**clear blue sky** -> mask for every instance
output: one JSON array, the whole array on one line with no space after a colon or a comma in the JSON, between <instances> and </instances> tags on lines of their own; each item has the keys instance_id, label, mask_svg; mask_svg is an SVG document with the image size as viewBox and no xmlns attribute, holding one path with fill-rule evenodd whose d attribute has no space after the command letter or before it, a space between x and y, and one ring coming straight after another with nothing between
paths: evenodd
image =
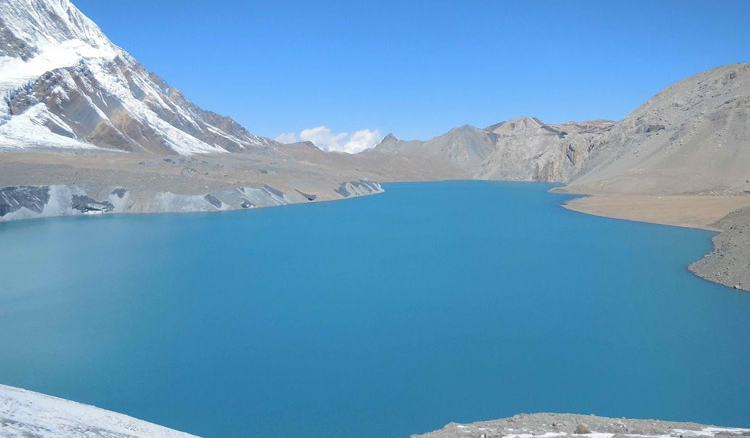
<instances>
[{"instance_id":1,"label":"clear blue sky","mask_svg":"<svg viewBox=\"0 0 750 438\"><path fill-rule=\"evenodd\" d=\"M401 138L427 138L466 123L481 127L526 114L550 122L602 118L619 119L662 88L682 78L719 65L750 60L750 0L697 1L485 1L481 0L429 1L314 1L72 0L87 15L99 24L111 39L202 107L233 117L253 132L268 137L325 124L336 132L379 128L383 134L390 132Z\"/></svg>"}]
</instances>

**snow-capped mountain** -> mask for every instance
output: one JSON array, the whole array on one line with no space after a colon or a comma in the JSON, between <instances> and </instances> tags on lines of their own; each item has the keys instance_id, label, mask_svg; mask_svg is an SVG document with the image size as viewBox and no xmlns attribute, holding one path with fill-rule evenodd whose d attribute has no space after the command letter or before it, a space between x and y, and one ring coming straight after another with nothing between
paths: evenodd
<instances>
[{"instance_id":1,"label":"snow-capped mountain","mask_svg":"<svg viewBox=\"0 0 750 438\"><path fill-rule=\"evenodd\" d=\"M273 149L277 143L269 139L253 135L232 119L198 108L178 90L147 70L125 51L111 42L95 23L82 14L69 0L0 0L0 149L40 147L89 148L100 147L125 151L145 151L162 154L182 154L226 152L239 152L250 149Z\"/></svg>"}]
</instances>

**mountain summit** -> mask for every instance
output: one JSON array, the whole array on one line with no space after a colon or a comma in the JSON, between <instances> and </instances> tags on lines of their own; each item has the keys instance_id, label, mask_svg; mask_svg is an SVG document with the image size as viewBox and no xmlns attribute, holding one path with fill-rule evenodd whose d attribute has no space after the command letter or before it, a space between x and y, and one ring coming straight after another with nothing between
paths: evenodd
<instances>
[{"instance_id":1,"label":"mountain summit","mask_svg":"<svg viewBox=\"0 0 750 438\"><path fill-rule=\"evenodd\" d=\"M94 22L81 13L69 0L0 0L0 139L0 149L13 149L34 147L98 148L185 155L193 153L240 152L250 149L275 148L276 144L273 140L253 135L232 119L197 107L178 90L147 70L125 51L111 42Z\"/></svg>"}]
</instances>

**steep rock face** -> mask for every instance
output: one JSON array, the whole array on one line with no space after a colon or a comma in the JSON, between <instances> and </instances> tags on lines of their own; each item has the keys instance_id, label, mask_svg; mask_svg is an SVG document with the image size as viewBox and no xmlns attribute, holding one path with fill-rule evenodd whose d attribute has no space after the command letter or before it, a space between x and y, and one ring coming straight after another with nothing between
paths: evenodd
<instances>
[{"instance_id":1,"label":"steep rock face","mask_svg":"<svg viewBox=\"0 0 750 438\"><path fill-rule=\"evenodd\" d=\"M571 186L585 191L625 192L662 194L685 193L735 194L750 191L750 64L730 64L695 75L668 87L628 115L625 119L615 125L605 139L606 147L596 151L577 177L571 182Z\"/></svg>"},{"instance_id":2,"label":"steep rock face","mask_svg":"<svg viewBox=\"0 0 750 438\"><path fill-rule=\"evenodd\" d=\"M8 187L0 189L0 219L8 214L13 213L24 208L33 213L41 214L50 198L48 186L18 186L16 187Z\"/></svg>"},{"instance_id":3,"label":"steep rock face","mask_svg":"<svg viewBox=\"0 0 750 438\"><path fill-rule=\"evenodd\" d=\"M128 151L145 151L163 154L179 154L244 151L249 149L273 152L276 145L274 141L253 135L230 118L200 109L159 77L149 72L125 51L111 43L96 25L73 6L69 0L1 0L0 5L0 130L0 148L55 147L83 148L96 146Z\"/></svg>"},{"instance_id":4,"label":"steep rock face","mask_svg":"<svg viewBox=\"0 0 750 438\"><path fill-rule=\"evenodd\" d=\"M535 118L523 117L488 127L487 130L497 135L497 140L494 151L482 164L478 177L484 179L503 179L527 181L567 181L574 175L580 171L586 160L592 152L602 147L602 137L610 130L614 123L609 121L594 121L579 123L572 122L558 125L547 124Z\"/></svg>"},{"instance_id":5,"label":"steep rock face","mask_svg":"<svg viewBox=\"0 0 750 438\"><path fill-rule=\"evenodd\" d=\"M379 184L375 182L366 180L361 180L359 181L343 182L334 191L345 198L353 196L360 196L375 193L380 193L384 191ZM300 193L307 197L310 196Z\"/></svg>"},{"instance_id":6,"label":"steep rock face","mask_svg":"<svg viewBox=\"0 0 750 438\"><path fill-rule=\"evenodd\" d=\"M603 147L602 139L614 124L608 120L550 125L536 118L522 117L481 129L469 126L455 128L445 134L426 141L402 141L389 134L372 152L394 156L430 158L440 160L465 172L477 179L524 181L545 181L566 182L579 171L592 151Z\"/></svg>"}]
</instances>

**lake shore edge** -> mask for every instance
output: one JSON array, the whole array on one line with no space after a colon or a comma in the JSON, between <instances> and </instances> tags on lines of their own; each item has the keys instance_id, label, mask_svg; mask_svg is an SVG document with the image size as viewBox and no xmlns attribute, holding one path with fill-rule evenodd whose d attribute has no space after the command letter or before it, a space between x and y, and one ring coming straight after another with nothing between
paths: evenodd
<instances>
[{"instance_id":1,"label":"lake shore edge","mask_svg":"<svg viewBox=\"0 0 750 438\"><path fill-rule=\"evenodd\" d=\"M572 211L602 217L655 224L715 231L717 235L712 238L714 249L701 259L690 264L687 269L694 274L706 280L739 290L750 292L750 266L747 261L750 260L750 196L736 195L663 195L577 192L564 186L551 189L550 193L583 195L563 203L562 207Z\"/></svg>"},{"instance_id":2,"label":"lake shore edge","mask_svg":"<svg viewBox=\"0 0 750 438\"><path fill-rule=\"evenodd\" d=\"M385 192L380 183L367 179L339 182L340 178L316 178L304 184L294 184L295 180L283 178L274 186L259 183L237 186L228 185L213 187L196 184L191 174L181 185L172 184L156 187L152 184L139 184L133 179L128 180L132 185L107 184L102 182L78 184L22 185L0 187L0 223L14 221L54 217L117 214L199 213L222 211L230 211L326 201L340 200ZM738 195L666 195L582 192L568 186L559 186L548 191L554 194L581 195L563 203L562 207L576 212L603 217L720 232L713 238L714 250L688 266L689 271L706 280L739 290L750 292L750 221L750 196ZM305 186L304 192L295 186Z\"/></svg>"}]
</instances>

